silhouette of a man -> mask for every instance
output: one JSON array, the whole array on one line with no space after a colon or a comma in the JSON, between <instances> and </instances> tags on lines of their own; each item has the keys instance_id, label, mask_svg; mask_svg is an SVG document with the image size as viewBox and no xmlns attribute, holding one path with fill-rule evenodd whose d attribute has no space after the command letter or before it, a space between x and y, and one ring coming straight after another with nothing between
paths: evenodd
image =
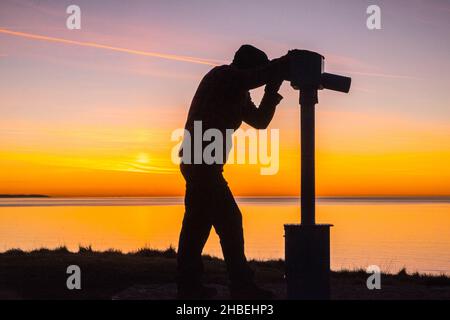
<instances>
[{"instance_id":1,"label":"silhouette of a man","mask_svg":"<svg viewBox=\"0 0 450 320\"><path fill-rule=\"evenodd\" d=\"M253 280L253 272L249 267L244 252L244 240L242 224L242 215L222 174L230 147L225 146L221 163L205 164L194 164L195 148L191 146L191 158L187 161L184 157L186 137L180 152L182 158L180 168L186 182L185 213L179 240L177 263L177 273L178 297L182 299L206 299L215 295L215 289L203 286L201 280L203 269L201 254L212 227L214 227L219 237L230 280L230 291L233 299L269 299L273 296L271 292L258 287ZM265 129L272 119L276 108L282 98L278 91L282 82L286 78L289 68L288 55L270 61L264 52L250 45L242 45L235 54L233 62L229 65L224 65L213 68L202 80L191 103L185 128L190 134L190 141L202 141L202 137L195 139L194 121L201 121L203 131L212 128L219 129L225 139L227 129L237 129L243 121L256 129ZM265 93L258 108L252 101L249 90L265 85Z\"/></svg>"}]
</instances>

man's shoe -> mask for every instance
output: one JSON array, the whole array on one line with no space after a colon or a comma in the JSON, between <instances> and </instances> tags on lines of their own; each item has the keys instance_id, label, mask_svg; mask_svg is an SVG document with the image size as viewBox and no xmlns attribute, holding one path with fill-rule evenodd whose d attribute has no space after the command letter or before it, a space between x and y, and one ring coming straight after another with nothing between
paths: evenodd
<instances>
[{"instance_id":1,"label":"man's shoe","mask_svg":"<svg viewBox=\"0 0 450 320\"><path fill-rule=\"evenodd\" d=\"M214 298L217 294L217 289L213 287L204 286L202 285L197 285L199 286L180 287L178 288L177 295L177 299L182 300L206 300Z\"/></svg>"},{"instance_id":2,"label":"man's shoe","mask_svg":"<svg viewBox=\"0 0 450 320\"><path fill-rule=\"evenodd\" d=\"M274 299L274 293L269 290L268 290L261 288L254 284L244 285L246 286L232 287L231 290L231 298L234 300L270 300Z\"/></svg>"}]
</instances>

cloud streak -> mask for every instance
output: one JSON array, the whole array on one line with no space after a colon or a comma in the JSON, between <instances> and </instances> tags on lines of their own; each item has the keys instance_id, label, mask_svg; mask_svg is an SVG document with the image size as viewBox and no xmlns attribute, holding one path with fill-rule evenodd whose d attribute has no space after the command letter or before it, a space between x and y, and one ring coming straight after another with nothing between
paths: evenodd
<instances>
[{"instance_id":1,"label":"cloud streak","mask_svg":"<svg viewBox=\"0 0 450 320\"><path fill-rule=\"evenodd\" d=\"M349 71L345 71L350 74L366 76L375 77L387 78L394 79L398 79L417 80L422 80L421 78L405 75L389 74L385 73L367 72Z\"/></svg>"},{"instance_id":2,"label":"cloud streak","mask_svg":"<svg viewBox=\"0 0 450 320\"><path fill-rule=\"evenodd\" d=\"M150 57L183 62L199 64L203 65L216 66L224 62L219 60L211 59L206 59L181 55L168 54L156 52L137 50L113 46L92 42L79 41L47 36L15 31L3 28L0 28L0 34L4 34L19 37L35 40L73 45L77 46L94 48L130 54ZM398 79L421 80L419 78L403 75L399 75L382 73L366 72L350 71L346 71L346 73L365 76ZM4 57L8 55L0 55L0 57Z\"/></svg>"},{"instance_id":3,"label":"cloud streak","mask_svg":"<svg viewBox=\"0 0 450 320\"><path fill-rule=\"evenodd\" d=\"M206 65L214 66L218 65L218 61L209 59L205 59L187 56L160 53L156 52L137 50L113 46L101 44L93 42L78 41L60 38L53 37L34 34L22 32L14 31L7 29L0 28L0 34L4 34L18 37L49 42L59 43L78 46L95 48L130 54L164 59L185 62Z\"/></svg>"}]
</instances>

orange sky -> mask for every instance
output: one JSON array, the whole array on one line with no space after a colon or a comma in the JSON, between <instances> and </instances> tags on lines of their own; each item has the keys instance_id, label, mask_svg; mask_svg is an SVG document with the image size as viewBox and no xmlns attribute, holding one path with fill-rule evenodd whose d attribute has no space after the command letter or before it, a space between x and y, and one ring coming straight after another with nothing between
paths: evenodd
<instances>
[{"instance_id":1,"label":"orange sky","mask_svg":"<svg viewBox=\"0 0 450 320\"><path fill-rule=\"evenodd\" d=\"M61 196L90 195L182 195L184 184L175 164L171 164L170 153L176 142L170 142L171 126L160 124L147 129L130 126L107 128L69 124L59 125L50 129L34 124L34 136L31 144L27 134L21 134L22 129L30 127L24 123L17 123L10 131L16 130L16 140L3 143L7 150L0 151L0 165L8 170L1 170L0 179L4 182L0 193L41 193ZM358 114L337 114L319 111L317 127L317 186L319 195L448 195L450 171L450 152L441 150L449 133L448 127L430 127L400 119L388 118ZM275 176L260 176L261 165L247 165L231 164L226 166L225 174L237 195L297 195L299 188L299 161L298 132L295 127L299 111L280 108L272 127L280 127L280 170ZM177 120L182 123L184 116L180 115Z\"/></svg>"},{"instance_id":2,"label":"orange sky","mask_svg":"<svg viewBox=\"0 0 450 320\"><path fill-rule=\"evenodd\" d=\"M356 3L347 11L333 11L332 22L320 29L306 16L302 19L271 7L256 9L259 16L271 13L279 23L271 25L251 24L250 10L236 14L233 26L221 18L231 7L225 5L220 16L208 5L203 9L210 14L200 16L193 8L187 7L180 11L169 10L164 3L142 3L126 10L117 2L107 13L95 4L80 0L84 18L82 30L69 32L61 22L65 16L65 3L36 5L29 1L17 2L6 1L0 4L0 19L0 112L0 193L35 193L59 196L124 196L183 195L184 183L176 165L171 162L170 153L175 143L170 140L172 130L183 127L190 101L201 78L213 65L230 60L235 49L243 42L250 42L266 50L271 57L282 55L290 48L305 47L325 53L327 70L353 76L353 86L349 95L321 91L317 115L317 194L323 196L450 195L450 171L449 80L448 46L438 39L449 39L445 20L440 16L438 8L424 5L410 26L415 32L406 32L401 25L388 18L382 32L373 34L352 17L361 5ZM259 165L226 165L225 175L236 195L298 195L300 178L299 121L298 93L285 83L280 91L284 97L269 128L280 130L280 171L274 176L261 176ZM331 14L328 8L315 4L314 14L323 17ZM388 10L401 16L404 12L393 4ZM261 100L262 88L252 93L255 101ZM423 58L432 54L434 58L425 64ZM351 34L354 42L350 43L346 34ZM431 18L434 24L423 24Z\"/></svg>"}]
</instances>

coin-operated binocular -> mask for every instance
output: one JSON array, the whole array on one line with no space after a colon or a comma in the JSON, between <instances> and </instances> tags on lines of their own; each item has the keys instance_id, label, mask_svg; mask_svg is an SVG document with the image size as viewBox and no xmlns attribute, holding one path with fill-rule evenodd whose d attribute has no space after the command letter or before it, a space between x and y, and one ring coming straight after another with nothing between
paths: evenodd
<instances>
[{"instance_id":1,"label":"coin-operated binocular","mask_svg":"<svg viewBox=\"0 0 450 320\"><path fill-rule=\"evenodd\" d=\"M325 89L347 93L348 93L351 85L351 78L343 76L328 73L324 73L324 64L325 58L321 55L315 52L304 50L292 50L289 52L290 56L290 74L289 79L293 88L297 90L310 89L314 89L318 90Z\"/></svg>"},{"instance_id":2,"label":"coin-operated binocular","mask_svg":"<svg viewBox=\"0 0 450 320\"><path fill-rule=\"evenodd\" d=\"M285 257L287 288L288 299L330 299L330 230L331 224L315 224L315 106L318 102L317 90L326 89L348 93L351 85L351 78L323 72L324 68L324 57L317 53L304 50L291 50L290 55L290 71L289 80L293 88L300 91L301 121L301 224L285 224Z\"/></svg>"}]
</instances>

